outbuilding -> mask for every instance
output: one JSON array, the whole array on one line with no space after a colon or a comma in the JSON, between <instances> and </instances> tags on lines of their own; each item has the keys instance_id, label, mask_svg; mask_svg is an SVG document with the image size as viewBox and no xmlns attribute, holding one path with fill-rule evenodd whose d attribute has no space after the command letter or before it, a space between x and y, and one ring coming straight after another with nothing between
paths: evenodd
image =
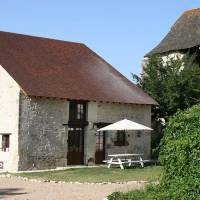
<instances>
[{"instance_id":1,"label":"outbuilding","mask_svg":"<svg viewBox=\"0 0 200 200\"><path fill-rule=\"evenodd\" d=\"M131 152L144 154L144 157L149 158L151 153L151 135L142 130L134 134L126 134L122 131L110 134L103 132L97 132L97 129L117 121L123 118L127 118L134 121L150 127L151 125L151 106L157 104L153 99L121 74L108 63L84 44L24 35L5 32L0 32L0 142L1 146L0 159L0 167L5 171L14 171L63 167L70 165L95 164L101 163L109 153Z\"/></svg>"}]
</instances>

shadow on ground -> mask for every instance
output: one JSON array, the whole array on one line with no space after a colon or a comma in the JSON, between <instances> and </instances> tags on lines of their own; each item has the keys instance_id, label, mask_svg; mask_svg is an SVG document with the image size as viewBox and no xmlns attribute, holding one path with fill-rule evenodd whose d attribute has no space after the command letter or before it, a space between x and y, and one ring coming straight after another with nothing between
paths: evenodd
<instances>
[{"instance_id":1,"label":"shadow on ground","mask_svg":"<svg viewBox=\"0 0 200 200\"><path fill-rule=\"evenodd\" d=\"M8 196L14 196L19 195L26 194L26 192L19 192L23 189L17 188L3 188L5 189L0 189L0 199L2 199Z\"/></svg>"}]
</instances>

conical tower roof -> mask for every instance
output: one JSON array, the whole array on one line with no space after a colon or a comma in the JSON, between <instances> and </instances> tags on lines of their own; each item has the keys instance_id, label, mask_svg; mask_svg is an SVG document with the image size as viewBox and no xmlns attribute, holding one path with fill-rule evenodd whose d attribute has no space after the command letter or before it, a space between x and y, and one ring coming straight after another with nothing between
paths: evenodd
<instances>
[{"instance_id":1,"label":"conical tower roof","mask_svg":"<svg viewBox=\"0 0 200 200\"><path fill-rule=\"evenodd\" d=\"M169 32L164 38L154 49L149 52L146 56L151 56L149 55L164 53L172 51L182 50L191 48L200 45L200 8L195 9L189 10L184 12L171 28Z\"/></svg>"}]
</instances>

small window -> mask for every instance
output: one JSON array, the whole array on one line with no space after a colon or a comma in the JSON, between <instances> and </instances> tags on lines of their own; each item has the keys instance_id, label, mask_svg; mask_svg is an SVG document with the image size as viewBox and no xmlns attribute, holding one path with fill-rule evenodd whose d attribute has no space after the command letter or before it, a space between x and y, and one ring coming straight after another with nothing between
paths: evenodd
<instances>
[{"instance_id":1,"label":"small window","mask_svg":"<svg viewBox=\"0 0 200 200\"><path fill-rule=\"evenodd\" d=\"M85 121L86 109L86 104L85 102L81 103L82 102L78 102L74 101L76 102L70 102L70 110L69 115L70 121Z\"/></svg>"},{"instance_id":2,"label":"small window","mask_svg":"<svg viewBox=\"0 0 200 200\"><path fill-rule=\"evenodd\" d=\"M125 131L117 131L116 135L116 139L114 143L115 145L116 146L125 146L126 144L126 136Z\"/></svg>"},{"instance_id":3,"label":"small window","mask_svg":"<svg viewBox=\"0 0 200 200\"><path fill-rule=\"evenodd\" d=\"M77 119L80 120L84 119L84 105L82 104L77 104Z\"/></svg>"},{"instance_id":4,"label":"small window","mask_svg":"<svg viewBox=\"0 0 200 200\"><path fill-rule=\"evenodd\" d=\"M98 132L95 134L96 138L96 151L103 151L104 149L104 142L105 144L104 137L105 137L103 132Z\"/></svg>"},{"instance_id":5,"label":"small window","mask_svg":"<svg viewBox=\"0 0 200 200\"><path fill-rule=\"evenodd\" d=\"M140 138L142 134L142 132L141 131L137 131L136 134L137 137Z\"/></svg>"},{"instance_id":6,"label":"small window","mask_svg":"<svg viewBox=\"0 0 200 200\"><path fill-rule=\"evenodd\" d=\"M10 139L10 135L8 134L3 134L2 137L2 151L4 152L9 151Z\"/></svg>"}]
</instances>

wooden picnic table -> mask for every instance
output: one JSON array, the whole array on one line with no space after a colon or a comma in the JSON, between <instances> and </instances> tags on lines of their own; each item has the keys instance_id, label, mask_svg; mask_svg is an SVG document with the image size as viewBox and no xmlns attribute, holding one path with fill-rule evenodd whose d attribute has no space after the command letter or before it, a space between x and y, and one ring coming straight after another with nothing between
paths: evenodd
<instances>
[{"instance_id":1,"label":"wooden picnic table","mask_svg":"<svg viewBox=\"0 0 200 200\"><path fill-rule=\"evenodd\" d=\"M124 165L128 164L128 166L131 166L132 163L139 163L143 168L144 166L143 160L142 158L143 154L129 154L123 153L125 154L111 154L107 156L111 158L110 159L106 161L104 161L108 164L108 168L110 168L112 164L113 165L119 165L121 169L124 169ZM137 159L134 159L135 158Z\"/></svg>"}]
</instances>

